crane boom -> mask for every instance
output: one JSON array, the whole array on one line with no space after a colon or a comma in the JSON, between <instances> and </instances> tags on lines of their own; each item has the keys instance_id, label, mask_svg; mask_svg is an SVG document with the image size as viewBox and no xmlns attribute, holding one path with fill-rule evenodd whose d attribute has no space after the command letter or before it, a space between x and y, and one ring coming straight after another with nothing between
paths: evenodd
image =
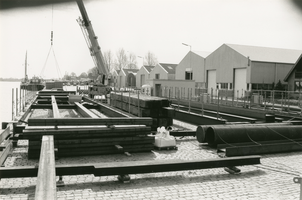
<instances>
[{"instance_id":1,"label":"crane boom","mask_svg":"<svg viewBox=\"0 0 302 200\"><path fill-rule=\"evenodd\" d=\"M101 49L98 42L97 37L94 32L92 26L91 21L90 21L82 0L76 0L78 6L81 13L82 18L80 18L77 20L81 27L89 49L94 62L97 67L99 72L102 76L102 83L105 84L105 80L108 80L109 73L109 69L105 66L104 58L102 54Z\"/></svg>"}]
</instances>

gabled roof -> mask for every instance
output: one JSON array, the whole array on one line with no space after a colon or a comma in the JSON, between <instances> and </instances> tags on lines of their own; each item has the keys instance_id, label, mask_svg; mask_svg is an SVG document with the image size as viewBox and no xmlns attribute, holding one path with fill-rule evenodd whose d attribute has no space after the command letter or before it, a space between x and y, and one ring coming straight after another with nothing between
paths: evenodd
<instances>
[{"instance_id":1,"label":"gabled roof","mask_svg":"<svg viewBox=\"0 0 302 200\"><path fill-rule=\"evenodd\" d=\"M175 74L176 69L177 65L178 64L173 64L163 63L159 63L159 65L163 67L163 69L167 71L168 74Z\"/></svg>"},{"instance_id":2,"label":"gabled roof","mask_svg":"<svg viewBox=\"0 0 302 200\"><path fill-rule=\"evenodd\" d=\"M112 74L116 73L118 75L120 72L120 70L118 70L114 69Z\"/></svg>"},{"instance_id":3,"label":"gabled roof","mask_svg":"<svg viewBox=\"0 0 302 200\"><path fill-rule=\"evenodd\" d=\"M252 61L258 61L267 62L280 63L295 64L302 52L302 50L283 49L277 48L264 47L252 46L243 45L231 44L224 44L226 45L233 49L244 56L249 58Z\"/></svg>"},{"instance_id":4,"label":"gabled roof","mask_svg":"<svg viewBox=\"0 0 302 200\"><path fill-rule=\"evenodd\" d=\"M288 79L293 72L298 66L302 66L302 53L298 59L295 64L288 73L284 79L285 82L288 82Z\"/></svg>"},{"instance_id":5,"label":"gabled roof","mask_svg":"<svg viewBox=\"0 0 302 200\"><path fill-rule=\"evenodd\" d=\"M134 73L132 74L136 75L136 73L140 70L136 69L122 69L124 72L126 76L130 73Z\"/></svg>"},{"instance_id":6,"label":"gabled roof","mask_svg":"<svg viewBox=\"0 0 302 200\"><path fill-rule=\"evenodd\" d=\"M148 73L149 73L153 70L155 66L144 66L146 65L142 66L145 68Z\"/></svg>"},{"instance_id":7,"label":"gabled roof","mask_svg":"<svg viewBox=\"0 0 302 200\"><path fill-rule=\"evenodd\" d=\"M211 52L201 51L191 51L194 53L202 57L202 58L206 58L210 53L211 55Z\"/></svg>"}]
</instances>

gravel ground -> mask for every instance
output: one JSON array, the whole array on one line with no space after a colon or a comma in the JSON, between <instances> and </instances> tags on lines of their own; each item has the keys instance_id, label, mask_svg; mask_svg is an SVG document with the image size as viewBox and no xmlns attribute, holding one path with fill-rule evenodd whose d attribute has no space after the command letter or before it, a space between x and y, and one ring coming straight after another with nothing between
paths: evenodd
<instances>
[{"instance_id":1,"label":"gravel ground","mask_svg":"<svg viewBox=\"0 0 302 200\"><path fill-rule=\"evenodd\" d=\"M232 175L228 173L221 168L172 172L141 174L130 175L131 179L130 183L125 184L118 181L116 176L95 177L91 175L64 176L65 187L57 187L57 199L145 199L244 199L299 199L300 189L300 185L293 182L293 177L297 176L302 173L302 152L295 152L291 153L287 153L267 155L262 156L260 165L246 166L239 167L242 173L236 175ZM133 153L130 157L123 154L119 155L84 156L78 157L62 158L56 160L56 164L80 164L110 162L117 162L143 160L157 160L180 159L184 160L205 159L217 158L218 156L214 150L204 145L198 143L195 137L185 137L181 139L177 137L177 144L178 150L155 150L151 152L141 153ZM18 178L14 179L2 179L0 182L0 199L34 199L36 178ZM5 167L20 166L32 166L38 164L38 160L27 160L27 148L28 142L25 140L19 140L18 145L9 156L5 163ZM190 125L175 121L175 126L185 126L194 130L197 126Z\"/></svg>"}]
</instances>

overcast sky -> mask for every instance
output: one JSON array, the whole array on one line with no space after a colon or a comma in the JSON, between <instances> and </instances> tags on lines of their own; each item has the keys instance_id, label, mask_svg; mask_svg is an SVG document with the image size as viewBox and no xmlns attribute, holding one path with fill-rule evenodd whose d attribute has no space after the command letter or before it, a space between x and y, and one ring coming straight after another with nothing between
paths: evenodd
<instances>
[{"instance_id":1,"label":"overcast sky","mask_svg":"<svg viewBox=\"0 0 302 200\"><path fill-rule=\"evenodd\" d=\"M192 50L212 52L224 43L260 46L302 50L302 12L292 1L288 0L167 0L84 0L85 6L103 52L110 50L115 54L118 49L122 48L139 56L144 56L149 51L153 52L160 62L178 64L190 49L182 44L183 42L192 45ZM84 37L76 20L80 15L76 2L71 1L63 4L47 5L31 8L17 8L0 10L0 77L15 77L20 78L24 77L25 51L28 55L28 73L29 77L42 75L46 78L57 77L56 63L52 52L46 62L47 56L51 46L50 39L51 31L55 32L54 37L53 49L62 75L66 72L75 72L78 76L82 72L87 72L94 64L88 50ZM142 58L137 58L138 63L141 67ZM46 70L41 75L44 65Z\"/></svg>"}]
</instances>

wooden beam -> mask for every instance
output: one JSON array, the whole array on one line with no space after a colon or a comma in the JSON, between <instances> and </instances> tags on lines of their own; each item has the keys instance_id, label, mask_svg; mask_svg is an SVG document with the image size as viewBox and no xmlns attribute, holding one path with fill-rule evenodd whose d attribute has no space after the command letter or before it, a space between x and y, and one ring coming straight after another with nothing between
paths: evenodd
<instances>
[{"instance_id":1,"label":"wooden beam","mask_svg":"<svg viewBox=\"0 0 302 200\"><path fill-rule=\"evenodd\" d=\"M76 111L82 115L84 117L95 118L99 118L98 116L91 111L86 108L81 104L78 102L74 102L74 103L77 107L76 106Z\"/></svg>"},{"instance_id":2,"label":"wooden beam","mask_svg":"<svg viewBox=\"0 0 302 200\"><path fill-rule=\"evenodd\" d=\"M43 199L52 200L56 199L56 178L54 148L54 141L53 136L43 136L39 163L37 182L36 186L35 195L35 199L38 200Z\"/></svg>"},{"instance_id":3,"label":"wooden beam","mask_svg":"<svg viewBox=\"0 0 302 200\"><path fill-rule=\"evenodd\" d=\"M55 96L51 96L52 104L53 117L56 118L61 118L58 107L56 101Z\"/></svg>"},{"instance_id":4,"label":"wooden beam","mask_svg":"<svg viewBox=\"0 0 302 200\"><path fill-rule=\"evenodd\" d=\"M119 175L122 174L138 174L145 173L164 172L173 171L192 170L227 167L236 166L251 165L260 164L260 156L240 156L242 157L224 158L209 159L187 160L156 160L142 161L120 162L115 162L103 163L96 165L88 164L74 165L76 164L64 165L56 165L56 176L70 175L74 175L93 174L96 176ZM35 177L37 173L37 168L34 166L24 166L20 167L0 167L0 178L12 178L31 177Z\"/></svg>"},{"instance_id":5,"label":"wooden beam","mask_svg":"<svg viewBox=\"0 0 302 200\"><path fill-rule=\"evenodd\" d=\"M37 119L28 119L28 125L31 126L72 126L74 125L79 126L84 125L88 126L93 125L142 125L151 126L152 124L152 118L148 117L142 117L138 118L138 117L133 118L119 117L113 117L109 118L57 118Z\"/></svg>"}]
</instances>

